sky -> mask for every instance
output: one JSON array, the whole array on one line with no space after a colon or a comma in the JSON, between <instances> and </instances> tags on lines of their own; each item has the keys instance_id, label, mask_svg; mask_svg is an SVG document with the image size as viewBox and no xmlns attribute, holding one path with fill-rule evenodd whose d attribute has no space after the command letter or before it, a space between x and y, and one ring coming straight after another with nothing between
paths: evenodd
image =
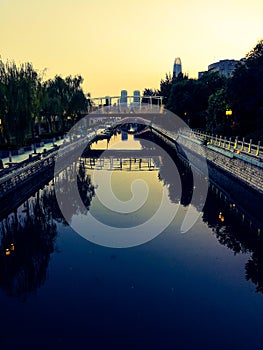
<instances>
[{"instance_id":1,"label":"sky","mask_svg":"<svg viewBox=\"0 0 263 350\"><path fill-rule=\"evenodd\" d=\"M199 71L205 71L209 64L224 59L241 59L263 38L263 0L244 0L134 0L130 1L106 0L0 0L0 55L3 61L13 60L18 64L30 61L39 72L45 71L44 79L52 78L56 75L66 76L80 74L84 79L83 88L86 93L90 92L92 97L120 95L121 89L126 89L130 95L137 89L142 91L146 88L159 88L160 80L164 78L166 73L172 72L175 57L181 57L183 72L196 79Z\"/></svg>"}]
</instances>

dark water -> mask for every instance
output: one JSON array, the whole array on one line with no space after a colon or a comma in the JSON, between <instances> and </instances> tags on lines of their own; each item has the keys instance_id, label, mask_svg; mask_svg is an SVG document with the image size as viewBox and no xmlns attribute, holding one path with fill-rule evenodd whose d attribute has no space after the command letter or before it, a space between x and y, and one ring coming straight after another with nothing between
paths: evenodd
<instances>
[{"instance_id":1,"label":"dark water","mask_svg":"<svg viewBox=\"0 0 263 350\"><path fill-rule=\"evenodd\" d=\"M57 204L53 180L0 222L1 241L0 274L0 308L1 314L0 349L219 349L261 349L263 341L263 244L255 223L248 223L237 209L238 203L231 203L214 187L210 187L205 207L195 225L185 234L180 233L181 221L187 209L187 195L180 199L166 169L166 159L144 160L140 163L123 159L121 171L118 162L112 164L106 159L103 164L84 159L78 182L81 198L92 215L106 224L124 227L142 224L156 212L162 191L166 192L171 206L178 210L176 217L160 235L144 244L124 249L111 248L95 244L76 233L65 221ZM93 172L106 172L111 165L113 169L111 179L116 196L123 201L131 199L131 183L138 178L148 183L149 197L136 214L114 213L97 199L96 191L104 177L92 180ZM64 171L58 178L66 196L74 179L72 175L75 165ZM141 149L141 142L124 138L119 148ZM77 207L73 220L78 221L84 213ZM120 136L116 136L109 144L120 141ZM107 146L104 141L93 148Z\"/></svg>"}]
</instances>

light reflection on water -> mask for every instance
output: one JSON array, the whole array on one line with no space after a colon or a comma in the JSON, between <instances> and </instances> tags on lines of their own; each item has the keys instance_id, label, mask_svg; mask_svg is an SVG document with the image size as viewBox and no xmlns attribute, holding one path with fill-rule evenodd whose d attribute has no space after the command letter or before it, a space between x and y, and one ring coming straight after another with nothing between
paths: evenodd
<instances>
[{"instance_id":1,"label":"light reflection on water","mask_svg":"<svg viewBox=\"0 0 263 350\"><path fill-rule=\"evenodd\" d=\"M0 293L0 307L3 321L0 332L0 349L10 348L10 338L14 349L27 345L29 349L38 344L38 348L60 348L74 348L81 345L93 349L115 348L126 349L167 348L190 349L196 348L209 349L231 348L236 349L259 349L262 343L263 295L254 291L263 292L263 245L238 218L232 215L228 203L223 202L211 191L201 217L187 234L180 234L180 225L187 209L182 200L175 219L161 235L146 244L128 249L117 249L101 247L83 239L66 224L56 203L52 181L1 222ZM165 170L165 159L161 160L154 171L113 171L112 178L114 193L119 200L127 201L132 198L131 183L138 178L143 179L149 186L149 195L144 204L132 214L114 213L97 199L95 188L100 183L91 183L93 170L87 167L78 181L82 199L93 215L103 222L121 227L141 224L157 211L161 192L165 188L171 204L177 206L181 199L177 192L176 185L171 180L171 174ZM67 169L61 177L64 192L70 191L69 179L71 170ZM219 217L220 211L224 214L224 222ZM120 135L116 135L115 142L119 141ZM104 147L100 141L96 147ZM10 249L10 254L6 256L6 249ZM124 140L122 146L128 145Z\"/></svg>"}]
</instances>

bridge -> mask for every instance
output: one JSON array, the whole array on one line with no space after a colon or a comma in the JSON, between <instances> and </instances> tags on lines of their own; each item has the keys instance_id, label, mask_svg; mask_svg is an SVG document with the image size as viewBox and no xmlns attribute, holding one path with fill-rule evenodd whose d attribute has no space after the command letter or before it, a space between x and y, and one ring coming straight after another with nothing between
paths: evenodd
<instances>
[{"instance_id":1,"label":"bridge","mask_svg":"<svg viewBox=\"0 0 263 350\"><path fill-rule=\"evenodd\" d=\"M129 171L150 171L159 169L160 160L158 156L142 155L141 153L139 156L134 154L125 154L125 152L118 152L118 154L110 153L106 155L102 154L103 155L95 154L93 151L92 153L80 158L79 162L87 169L98 170L108 170L112 171L116 170Z\"/></svg>"},{"instance_id":2,"label":"bridge","mask_svg":"<svg viewBox=\"0 0 263 350\"><path fill-rule=\"evenodd\" d=\"M159 116L164 112L163 100L163 96L108 96L104 97L99 97L93 98L87 97L88 101L88 112L89 126L95 125L102 121L107 122L113 121L117 121L126 118L135 118L139 117L144 118L151 116L151 120L152 119Z\"/></svg>"},{"instance_id":3,"label":"bridge","mask_svg":"<svg viewBox=\"0 0 263 350\"><path fill-rule=\"evenodd\" d=\"M117 108L122 111L133 108L137 108L137 111L142 110L146 111L147 110L151 110L156 106L160 108L163 104L163 96L137 96L131 95L133 96L111 96L99 97L91 98L90 96L86 96L89 103L89 113L99 109L107 111L106 107L110 107L112 106Z\"/></svg>"}]
</instances>

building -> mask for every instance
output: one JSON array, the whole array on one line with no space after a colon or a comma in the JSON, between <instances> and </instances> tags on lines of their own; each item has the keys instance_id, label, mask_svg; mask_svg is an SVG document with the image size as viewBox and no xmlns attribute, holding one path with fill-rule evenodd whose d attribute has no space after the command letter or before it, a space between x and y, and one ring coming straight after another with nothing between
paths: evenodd
<instances>
[{"instance_id":1,"label":"building","mask_svg":"<svg viewBox=\"0 0 263 350\"><path fill-rule=\"evenodd\" d=\"M204 73L209 72L217 72L222 75L226 76L227 78L231 77L236 66L239 61L238 60L234 60L224 59L226 60L221 60L218 62L213 63L208 66L208 71L204 72L205 71L198 73L198 78L200 78Z\"/></svg>"},{"instance_id":2,"label":"building","mask_svg":"<svg viewBox=\"0 0 263 350\"><path fill-rule=\"evenodd\" d=\"M173 69L173 78L177 78L180 73L182 73L182 67L181 60L178 56L177 58L175 58Z\"/></svg>"},{"instance_id":3,"label":"building","mask_svg":"<svg viewBox=\"0 0 263 350\"><path fill-rule=\"evenodd\" d=\"M128 96L127 90L121 90L120 104L125 105L127 105L127 94Z\"/></svg>"},{"instance_id":4,"label":"building","mask_svg":"<svg viewBox=\"0 0 263 350\"><path fill-rule=\"evenodd\" d=\"M140 91L139 90L135 90L133 93L133 100L134 104L139 104L140 102Z\"/></svg>"}]
</instances>

